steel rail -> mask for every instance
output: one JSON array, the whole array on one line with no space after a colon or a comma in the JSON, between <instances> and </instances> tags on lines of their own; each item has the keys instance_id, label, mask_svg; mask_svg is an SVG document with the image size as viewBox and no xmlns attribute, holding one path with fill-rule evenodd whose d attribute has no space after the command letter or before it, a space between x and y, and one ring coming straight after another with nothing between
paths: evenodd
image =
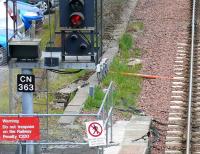
<instances>
[{"instance_id":1,"label":"steel rail","mask_svg":"<svg viewBox=\"0 0 200 154\"><path fill-rule=\"evenodd\" d=\"M192 108L192 96L193 92L192 94L193 82L193 71L194 55L194 51L195 35L195 21L196 15L195 17L196 9L195 11L196 5L196 0L193 0L192 17L192 26L191 43L191 50L190 67L190 73L189 90L188 107L188 114L187 129L187 133L186 150L186 154L190 154L191 152L191 124Z\"/></svg>"}]
</instances>

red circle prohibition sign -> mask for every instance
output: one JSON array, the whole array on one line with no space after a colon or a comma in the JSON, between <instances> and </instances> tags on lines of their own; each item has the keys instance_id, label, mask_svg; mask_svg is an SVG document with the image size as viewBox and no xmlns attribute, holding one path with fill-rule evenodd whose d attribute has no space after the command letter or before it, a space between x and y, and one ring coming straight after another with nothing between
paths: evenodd
<instances>
[{"instance_id":1,"label":"red circle prohibition sign","mask_svg":"<svg viewBox=\"0 0 200 154\"><path fill-rule=\"evenodd\" d=\"M88 128L88 131L91 136L96 137L100 136L102 134L103 130L102 126L98 123L96 122L94 122L90 124Z\"/></svg>"}]
</instances>

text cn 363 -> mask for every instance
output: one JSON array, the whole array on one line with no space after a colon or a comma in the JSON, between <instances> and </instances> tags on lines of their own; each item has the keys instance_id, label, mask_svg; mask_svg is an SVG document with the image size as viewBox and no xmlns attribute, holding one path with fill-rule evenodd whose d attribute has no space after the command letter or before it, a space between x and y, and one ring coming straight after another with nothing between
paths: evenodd
<instances>
[{"instance_id":1,"label":"text cn 363","mask_svg":"<svg viewBox=\"0 0 200 154\"><path fill-rule=\"evenodd\" d=\"M35 90L35 77L36 76L32 75L18 74L17 77L17 91L20 92L34 92Z\"/></svg>"}]
</instances>

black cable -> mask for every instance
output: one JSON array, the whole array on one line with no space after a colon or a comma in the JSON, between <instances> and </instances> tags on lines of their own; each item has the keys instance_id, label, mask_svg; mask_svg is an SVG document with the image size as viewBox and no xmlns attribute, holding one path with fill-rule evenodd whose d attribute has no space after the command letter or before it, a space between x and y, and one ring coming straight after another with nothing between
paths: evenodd
<instances>
[{"instance_id":1,"label":"black cable","mask_svg":"<svg viewBox=\"0 0 200 154\"><path fill-rule=\"evenodd\" d=\"M168 123L163 123L157 120L153 119L152 122L154 122L160 125L167 126L168 126Z\"/></svg>"},{"instance_id":2,"label":"black cable","mask_svg":"<svg viewBox=\"0 0 200 154\"><path fill-rule=\"evenodd\" d=\"M148 134L143 135L142 137L132 140L132 142L135 142L141 139L146 140L147 138L145 137L148 137Z\"/></svg>"},{"instance_id":3,"label":"black cable","mask_svg":"<svg viewBox=\"0 0 200 154\"><path fill-rule=\"evenodd\" d=\"M159 141L160 139L160 134L158 130L156 129L158 128L152 127L150 129L151 134L152 132L153 137L154 137L152 142L153 144Z\"/></svg>"},{"instance_id":4,"label":"black cable","mask_svg":"<svg viewBox=\"0 0 200 154\"><path fill-rule=\"evenodd\" d=\"M74 74L78 73L82 71L82 69L75 71L64 71L52 69L48 69L48 71L49 71L60 74Z\"/></svg>"}]
</instances>

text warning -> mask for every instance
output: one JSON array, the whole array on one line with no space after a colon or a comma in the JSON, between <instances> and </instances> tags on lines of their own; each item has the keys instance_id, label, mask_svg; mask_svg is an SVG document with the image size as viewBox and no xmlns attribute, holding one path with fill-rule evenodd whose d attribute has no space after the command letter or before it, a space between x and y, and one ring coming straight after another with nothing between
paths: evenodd
<instances>
[{"instance_id":1,"label":"text warning","mask_svg":"<svg viewBox=\"0 0 200 154\"><path fill-rule=\"evenodd\" d=\"M39 141L40 139L40 133L39 122L39 118L37 117L0 117L0 140L3 141L25 141L30 140Z\"/></svg>"}]
</instances>

